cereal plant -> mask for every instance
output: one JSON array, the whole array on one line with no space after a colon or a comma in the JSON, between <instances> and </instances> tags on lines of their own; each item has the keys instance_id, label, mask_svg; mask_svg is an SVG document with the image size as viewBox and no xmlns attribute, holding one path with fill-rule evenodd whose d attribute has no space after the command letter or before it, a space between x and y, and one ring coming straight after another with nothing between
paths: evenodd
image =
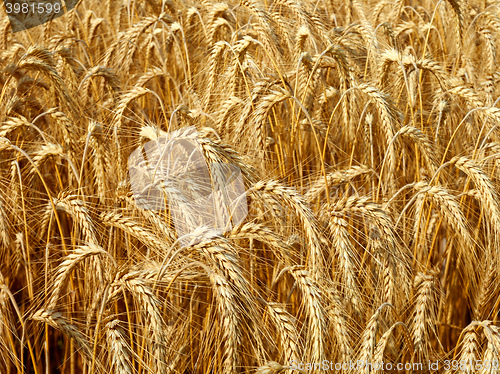
<instances>
[{"instance_id":1,"label":"cereal plant","mask_svg":"<svg viewBox=\"0 0 500 374\"><path fill-rule=\"evenodd\" d=\"M254 373L267 374L338 372L346 373L498 373L500 369L500 117L499 92L500 3L490 0L303 0L241 0L53 1L42 3L5 0L0 14L0 373L138 373ZM140 175L147 158L163 156L161 143L169 144L169 170L154 165ZM137 175L130 166L131 154L139 161ZM237 189L220 194L214 185ZM151 184L143 175L154 175Z\"/></svg>"}]
</instances>

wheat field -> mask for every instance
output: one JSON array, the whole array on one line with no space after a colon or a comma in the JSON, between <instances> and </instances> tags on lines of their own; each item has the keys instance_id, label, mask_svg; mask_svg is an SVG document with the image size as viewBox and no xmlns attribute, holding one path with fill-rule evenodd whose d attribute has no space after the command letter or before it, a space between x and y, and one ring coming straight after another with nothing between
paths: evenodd
<instances>
[{"instance_id":1,"label":"wheat field","mask_svg":"<svg viewBox=\"0 0 500 374\"><path fill-rule=\"evenodd\" d=\"M72 10L52 21L14 34L2 4L0 38L0 373L197 373L393 373L498 373L500 356L500 201L500 122L499 87L500 5L499 1L425 0L319 0L163 1L83 0ZM230 230L208 234L209 227L197 227L194 234L204 239L182 245L170 210L142 209L133 194L126 160L135 149L170 132L195 127L205 162L233 164L242 172L248 215ZM188 188L196 193L197 181L188 179Z\"/></svg>"}]
</instances>

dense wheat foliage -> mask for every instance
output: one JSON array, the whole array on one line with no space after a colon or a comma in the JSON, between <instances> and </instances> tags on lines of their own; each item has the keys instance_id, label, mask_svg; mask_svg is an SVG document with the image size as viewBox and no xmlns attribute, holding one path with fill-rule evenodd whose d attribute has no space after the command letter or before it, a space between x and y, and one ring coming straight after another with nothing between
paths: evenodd
<instances>
[{"instance_id":1,"label":"dense wheat foliage","mask_svg":"<svg viewBox=\"0 0 500 374\"><path fill-rule=\"evenodd\" d=\"M384 372L428 373L433 372L499 373L473 364L500 360L500 285L500 119L499 90L500 4L494 1L426 0L324 0L160 1L84 0L73 10L52 22L13 34L3 6L0 39L0 373L294 373L299 363L348 362L423 364L399 370L385 366ZM133 150L167 132L195 125L206 162L238 165L244 178L249 215L224 235L197 228L204 240L181 246L170 212L141 209L133 195L126 161ZM369 374L373 369L337 365L336 372ZM319 372L321 368L303 366L302 372ZM462 360L462 366L447 365L447 360Z\"/></svg>"}]
</instances>

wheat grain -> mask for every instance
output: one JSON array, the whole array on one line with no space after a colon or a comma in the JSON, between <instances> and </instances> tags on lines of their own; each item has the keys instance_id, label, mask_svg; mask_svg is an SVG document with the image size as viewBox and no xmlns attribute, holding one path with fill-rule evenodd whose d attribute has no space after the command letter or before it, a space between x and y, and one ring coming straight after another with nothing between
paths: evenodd
<instances>
[{"instance_id":1,"label":"wheat grain","mask_svg":"<svg viewBox=\"0 0 500 374\"><path fill-rule=\"evenodd\" d=\"M70 323L59 313L52 310L48 310L40 309L32 315L31 319L38 321L43 322L51 326L56 329L60 330L70 338L75 341L79 348L83 358L90 362L92 355L89 343L87 339L74 325Z\"/></svg>"},{"instance_id":2,"label":"wheat grain","mask_svg":"<svg viewBox=\"0 0 500 374\"><path fill-rule=\"evenodd\" d=\"M322 362L325 357L325 353L324 349L325 345L325 339L324 332L326 329L326 319L324 309L321 301L322 299L321 292L318 286L310 275L308 271L299 266L289 269L296 282L304 298L304 302L306 307L309 318L311 346L311 350L309 354L312 362Z\"/></svg>"},{"instance_id":3,"label":"wheat grain","mask_svg":"<svg viewBox=\"0 0 500 374\"><path fill-rule=\"evenodd\" d=\"M109 254L97 245L89 245L75 248L71 253L67 255L62 263L58 267L53 282L53 290L50 298L47 304L47 309L51 310L55 309L57 303L61 292L73 270L83 261L87 258L93 256L105 256ZM101 262L97 261L93 263L98 266L97 267L96 271L103 272L103 267Z\"/></svg>"},{"instance_id":4,"label":"wheat grain","mask_svg":"<svg viewBox=\"0 0 500 374\"><path fill-rule=\"evenodd\" d=\"M115 367L117 374L130 374L133 372L131 363L131 359L129 351L130 350L126 343L124 338L123 333L119 327L119 320L115 320L108 323L105 327L110 353L113 361L113 366Z\"/></svg>"},{"instance_id":5,"label":"wheat grain","mask_svg":"<svg viewBox=\"0 0 500 374\"><path fill-rule=\"evenodd\" d=\"M423 274L419 273L415 279L416 296L414 316L411 332L415 349L419 353L423 359L427 359L429 356L429 347L428 343L430 334L434 329L431 322L436 320L436 307L439 303L437 299L438 295L436 285L435 275L431 274Z\"/></svg>"},{"instance_id":6,"label":"wheat grain","mask_svg":"<svg viewBox=\"0 0 500 374\"><path fill-rule=\"evenodd\" d=\"M292 360L298 361L301 353L300 347L299 336L297 331L295 319L283 307L283 306L277 303L267 303L267 309L272 320L277 329L284 352L283 362L289 362Z\"/></svg>"}]
</instances>

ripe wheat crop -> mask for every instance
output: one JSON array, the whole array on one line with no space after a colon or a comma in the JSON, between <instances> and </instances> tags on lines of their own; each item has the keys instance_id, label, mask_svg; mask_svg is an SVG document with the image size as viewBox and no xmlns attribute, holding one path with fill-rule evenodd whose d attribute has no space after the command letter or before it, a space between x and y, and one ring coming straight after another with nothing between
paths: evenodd
<instances>
[{"instance_id":1,"label":"ripe wheat crop","mask_svg":"<svg viewBox=\"0 0 500 374\"><path fill-rule=\"evenodd\" d=\"M403 364L405 373L498 373L500 369L500 125L498 51L500 47L500 3L488 0L348 0L272 0L198 1L190 0L106 1L84 0L61 17L21 32L13 32L4 5L0 11L0 373L144 373L317 373L324 369L351 374L375 372L374 366L354 367L349 362L384 363L382 372L401 373L396 364ZM208 165L230 165L241 173L247 215L223 231L200 225L188 239L179 236L174 206L148 210L134 192L127 160L134 150L175 133L181 143L195 139L186 129L196 129L198 151ZM199 180L175 176L194 198L207 195ZM191 226L200 222L201 210L185 209L184 218ZM212 182L221 184L223 171L211 168Z\"/></svg>"}]
</instances>

